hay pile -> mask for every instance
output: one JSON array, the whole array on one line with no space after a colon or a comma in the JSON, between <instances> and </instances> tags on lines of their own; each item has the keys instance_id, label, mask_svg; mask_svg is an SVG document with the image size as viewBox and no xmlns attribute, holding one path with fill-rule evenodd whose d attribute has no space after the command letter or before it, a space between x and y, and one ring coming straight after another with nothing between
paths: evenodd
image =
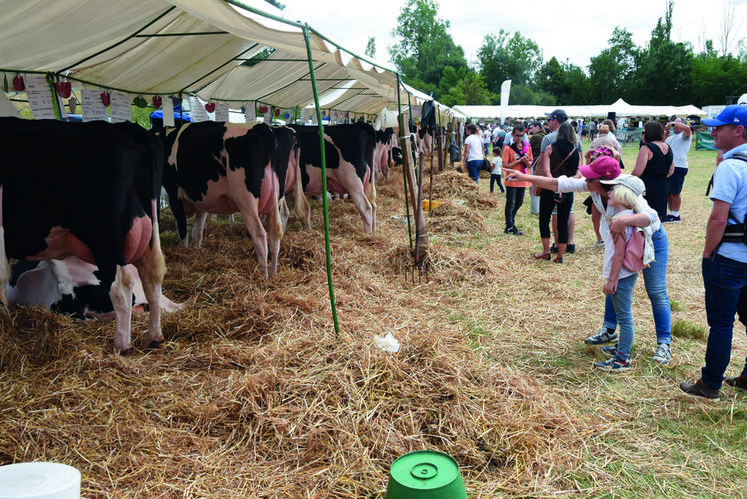
<instances>
[{"instance_id":1,"label":"hay pile","mask_svg":"<svg viewBox=\"0 0 747 499\"><path fill-rule=\"evenodd\" d=\"M163 319L165 342L158 350L141 350L148 318L139 315L133 322L134 353L125 358L112 354L113 323L82 322L36 310L16 309L0 316L0 464L37 460L62 461L82 471L84 497L383 497L390 464L401 454L420 449L440 449L459 462L470 498L501 494L543 496L577 490L574 478L590 449L592 435L610 432L610 423L579 413L572 398L547 388L541 381L512 367L501 349L519 343L510 338L525 334L522 318L511 315L508 294L499 320L485 294L511 288L516 260L490 257L475 247L430 243L431 281L413 279L399 174L395 172L389 182L379 186L378 226L375 234L363 234L359 215L350 201L330 203L332 268L340 335L335 336L328 294L321 212L314 206L311 231L304 232L292 221L281 245L279 274L265 283L259 276L251 241L242 225L208 222L202 249L164 247L168 268L163 293L174 301L189 301L189 307ZM433 198L447 201L428 215L432 230L447 239L487 230L479 209L498 205L464 175L448 172L434 176ZM388 355L374 347L373 337L391 332L402 344L400 352ZM585 470L602 483L611 478ZM451 199L464 199L467 206L457 206ZM163 220L162 231L174 227Z\"/></svg>"}]
</instances>

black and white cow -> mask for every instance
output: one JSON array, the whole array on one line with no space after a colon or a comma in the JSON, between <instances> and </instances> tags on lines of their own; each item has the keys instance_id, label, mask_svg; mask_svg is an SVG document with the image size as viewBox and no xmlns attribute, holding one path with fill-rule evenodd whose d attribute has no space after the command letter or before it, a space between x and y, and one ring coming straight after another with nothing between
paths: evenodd
<instances>
[{"instance_id":1,"label":"black and white cow","mask_svg":"<svg viewBox=\"0 0 747 499\"><path fill-rule=\"evenodd\" d=\"M376 192L373 180L374 151L377 140L376 132L371 125L363 123L324 126L324 134L327 186L328 190L341 195L348 194L362 217L365 232L374 232L376 219ZM317 126L291 125L296 133L301 148L300 165L303 190L306 195L317 196L323 194L321 168L321 150Z\"/></svg>"},{"instance_id":2,"label":"black and white cow","mask_svg":"<svg viewBox=\"0 0 747 499\"><path fill-rule=\"evenodd\" d=\"M374 180L377 184L382 176L385 180L389 180L389 172L392 150L399 145L399 143L397 135L391 127L385 129L376 131L377 139L374 155Z\"/></svg>"},{"instance_id":3,"label":"black and white cow","mask_svg":"<svg viewBox=\"0 0 747 499\"><path fill-rule=\"evenodd\" d=\"M24 260L51 260L76 256L96 266L95 276L108 291L116 314L115 351L123 354L131 349L130 334L132 306L132 280L124 269L129 262L134 264L141 278L149 306L148 345L153 346L162 341L160 296L165 264L160 245L157 217L157 202L160 192L163 158L161 145L157 138L139 126L131 123L109 124L104 122L70 123L47 120L32 121L15 118L0 118L0 196L3 204L0 213L0 300L7 306L6 285L10 276L9 258Z\"/></svg>"},{"instance_id":4,"label":"black and white cow","mask_svg":"<svg viewBox=\"0 0 747 499\"><path fill-rule=\"evenodd\" d=\"M163 187L167 190L183 246L187 244L186 218L193 213L198 214L191 235L196 246L200 247L205 220L208 213L225 214L240 212L254 243L260 271L265 278L276 273L279 244L284 231L284 223L279 210L284 200L289 169L293 170L290 177L299 193L298 155L294 134L290 131L275 131L265 123L250 127L246 125L220 122L202 122L185 125L168 133L164 139L166 162ZM266 215L268 230L263 227L260 217ZM308 216L299 215L304 225L308 227ZM306 200L299 199L296 203L297 210ZM268 242L271 261L268 273ZM282 152L276 146L283 143Z\"/></svg>"}]
</instances>

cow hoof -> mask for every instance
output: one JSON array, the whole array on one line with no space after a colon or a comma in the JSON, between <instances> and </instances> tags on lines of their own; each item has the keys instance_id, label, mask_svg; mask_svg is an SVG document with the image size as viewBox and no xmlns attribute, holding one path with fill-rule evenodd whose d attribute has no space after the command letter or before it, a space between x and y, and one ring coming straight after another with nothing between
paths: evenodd
<instances>
[{"instance_id":1,"label":"cow hoof","mask_svg":"<svg viewBox=\"0 0 747 499\"><path fill-rule=\"evenodd\" d=\"M132 351L132 347L127 347L129 348L121 349L115 349L115 353L116 353L119 355L124 357L129 355Z\"/></svg>"},{"instance_id":2,"label":"cow hoof","mask_svg":"<svg viewBox=\"0 0 747 499\"><path fill-rule=\"evenodd\" d=\"M163 340L152 340L147 346L148 349L155 349L159 347L163 342Z\"/></svg>"}]
</instances>

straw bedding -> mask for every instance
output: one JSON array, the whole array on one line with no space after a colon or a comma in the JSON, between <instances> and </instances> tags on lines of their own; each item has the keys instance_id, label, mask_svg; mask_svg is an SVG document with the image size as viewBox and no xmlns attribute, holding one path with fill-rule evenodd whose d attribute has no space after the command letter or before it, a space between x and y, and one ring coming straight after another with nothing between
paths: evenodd
<instances>
[{"instance_id":1,"label":"straw bedding","mask_svg":"<svg viewBox=\"0 0 747 499\"><path fill-rule=\"evenodd\" d=\"M303 232L293 218L282 242L278 275L266 281L260 278L250 237L240 223L208 222L202 248L183 249L164 242L168 267L163 294L189 307L163 319L164 345L154 350L141 349L148 320L143 314L132 321L135 352L126 358L112 354L113 322L84 322L33 309L11 309L0 316L0 464L37 460L62 461L82 471L84 497L383 497L390 464L401 454L420 449L437 449L452 455L459 463L470 498L498 494L542 496L575 489L571 476L581 467L593 435L610 432L610 422L581 413L567 394L559 393L511 363L511 354L534 323L515 304L516 273L524 274L523 292L553 293L557 299L584 299L578 288L547 285L547 275L526 271L525 259L512 258L508 238L473 244L469 238L492 231L484 220L499 204L462 174L447 172L434 175L433 197L445 203L427 214L430 230L428 279L411 264L400 172L378 187L378 227L374 234L363 234L361 220L351 201L330 202L331 262L340 334L335 335L328 293L320 206L313 205L313 230ZM391 332L402 343L399 353L387 354L374 346L373 337ZM540 304L532 313L550 315L560 328L572 313ZM567 348L549 338L536 346L538 358ZM584 470L601 483L610 479L600 472ZM162 231L174 226L163 212Z\"/></svg>"}]
</instances>

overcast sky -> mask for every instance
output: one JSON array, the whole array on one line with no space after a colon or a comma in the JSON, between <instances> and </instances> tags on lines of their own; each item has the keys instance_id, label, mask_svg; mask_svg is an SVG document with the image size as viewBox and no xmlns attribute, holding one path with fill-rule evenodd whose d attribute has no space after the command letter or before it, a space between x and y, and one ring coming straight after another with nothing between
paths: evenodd
<instances>
[{"instance_id":1,"label":"overcast sky","mask_svg":"<svg viewBox=\"0 0 747 499\"><path fill-rule=\"evenodd\" d=\"M623 27L632 33L634 42L643 47L649 40L658 18L665 16L666 0L627 0L619 2L590 2L586 0L530 0L518 3L510 3L485 0L474 2L437 1L440 6L439 18L450 22L450 33L455 43L463 48L468 62L475 63L477 52L486 34L497 34L500 29L513 33L517 31L539 44L545 62L554 56L561 62L566 60L585 69L590 64L590 58L597 55L605 48L615 26ZM281 15L289 20L305 22L324 35L357 55L364 55L368 37L376 37L376 59L390 67L388 47L394 44L393 32L404 0L278 0L287 6ZM674 4L672 38L676 41L686 41L692 44L696 52L701 51L705 39L713 39L715 49L720 51L721 45L719 41L725 11L730 2L735 4L735 23L739 29L732 37L731 51L736 54L736 42L747 37L747 0L676 0Z\"/></svg>"}]
</instances>

